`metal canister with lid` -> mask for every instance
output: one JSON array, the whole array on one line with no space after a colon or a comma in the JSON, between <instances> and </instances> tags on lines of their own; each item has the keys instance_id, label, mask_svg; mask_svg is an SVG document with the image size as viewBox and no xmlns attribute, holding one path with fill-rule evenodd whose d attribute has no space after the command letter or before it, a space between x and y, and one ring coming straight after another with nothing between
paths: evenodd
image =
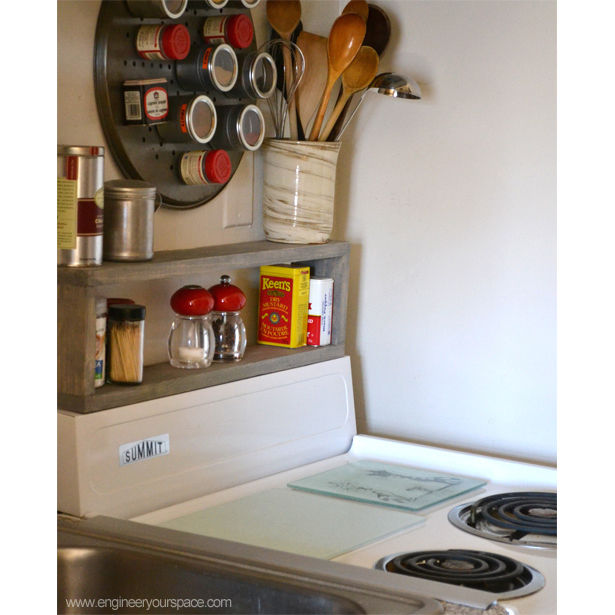
<instances>
[{"instance_id":1,"label":"metal canister with lid","mask_svg":"<svg viewBox=\"0 0 615 615\"><path fill-rule=\"evenodd\" d=\"M153 235L154 213L160 203L156 197L156 186L139 180L120 179L105 182L104 187L105 200L107 208L104 224L104 233L103 252L105 260L116 261L144 261L153 259Z\"/></svg>"},{"instance_id":2,"label":"metal canister with lid","mask_svg":"<svg viewBox=\"0 0 615 615\"><path fill-rule=\"evenodd\" d=\"M229 93L230 96L264 99L270 98L273 94L275 90L278 76L274 59L268 52L254 52L248 54L243 57L239 71L239 76L234 86Z\"/></svg>"},{"instance_id":3,"label":"metal canister with lid","mask_svg":"<svg viewBox=\"0 0 615 615\"><path fill-rule=\"evenodd\" d=\"M103 230L103 212L104 148L100 146L79 146L57 145L57 230L58 264L66 266L94 266L102 264Z\"/></svg>"},{"instance_id":4,"label":"metal canister with lid","mask_svg":"<svg viewBox=\"0 0 615 615\"><path fill-rule=\"evenodd\" d=\"M216 108L212 100L207 95L199 95L194 97L178 96L169 98L169 112L168 121L156 126L160 138L166 143L197 143L204 144L209 142L215 133L217 122L217 115Z\"/></svg>"},{"instance_id":5,"label":"metal canister with lid","mask_svg":"<svg viewBox=\"0 0 615 615\"><path fill-rule=\"evenodd\" d=\"M249 151L256 151L262 145L265 134L265 122L262 112L255 104L247 105L226 105L217 107L218 121L218 127L211 143L213 147L231 150L243 149Z\"/></svg>"},{"instance_id":6,"label":"metal canister with lid","mask_svg":"<svg viewBox=\"0 0 615 615\"><path fill-rule=\"evenodd\" d=\"M226 44L215 45L204 48L194 47L185 60L178 63L176 67L177 81L182 89L190 91L200 91L214 89L223 92L227 92L233 88L237 80L238 72L238 62L236 53L230 45Z\"/></svg>"}]
</instances>

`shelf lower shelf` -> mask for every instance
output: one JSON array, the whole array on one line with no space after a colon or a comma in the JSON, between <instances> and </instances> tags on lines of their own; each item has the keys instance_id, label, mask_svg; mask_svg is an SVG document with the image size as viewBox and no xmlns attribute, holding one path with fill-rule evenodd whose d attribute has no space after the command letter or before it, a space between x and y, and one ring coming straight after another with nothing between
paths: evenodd
<instances>
[{"instance_id":1,"label":"shelf lower shelf","mask_svg":"<svg viewBox=\"0 0 615 615\"><path fill-rule=\"evenodd\" d=\"M92 395L80 396L58 393L58 409L82 413L88 413L131 404L235 381L342 357L345 351L343 344L320 347L306 347L292 349L261 345L248 346L243 360L232 363L214 363L208 368L201 370L186 370L175 368L166 362L145 367L143 384L133 386L106 384Z\"/></svg>"}]
</instances>

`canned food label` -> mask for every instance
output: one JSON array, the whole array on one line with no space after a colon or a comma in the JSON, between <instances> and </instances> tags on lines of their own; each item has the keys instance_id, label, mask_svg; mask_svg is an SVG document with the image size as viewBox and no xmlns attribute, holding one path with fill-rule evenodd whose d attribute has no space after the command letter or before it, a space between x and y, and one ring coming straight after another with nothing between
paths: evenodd
<instances>
[{"instance_id":1,"label":"canned food label","mask_svg":"<svg viewBox=\"0 0 615 615\"><path fill-rule=\"evenodd\" d=\"M138 121L142 119L141 108L141 103L140 92L137 90L127 90L124 94L125 109L126 121Z\"/></svg>"},{"instance_id":2,"label":"canned food label","mask_svg":"<svg viewBox=\"0 0 615 615\"><path fill-rule=\"evenodd\" d=\"M77 224L77 179L57 178L57 245L58 249L76 249Z\"/></svg>"},{"instance_id":3,"label":"canned food label","mask_svg":"<svg viewBox=\"0 0 615 615\"><path fill-rule=\"evenodd\" d=\"M144 97L144 103L145 113L148 119L153 120L160 120L166 118L168 114L168 99L166 89L161 87L154 87L146 90Z\"/></svg>"},{"instance_id":4,"label":"canned food label","mask_svg":"<svg viewBox=\"0 0 615 615\"><path fill-rule=\"evenodd\" d=\"M225 26L227 17L212 17L205 20L202 32L203 38L206 43L215 44L221 44L226 42L225 37Z\"/></svg>"},{"instance_id":5,"label":"canned food label","mask_svg":"<svg viewBox=\"0 0 615 615\"><path fill-rule=\"evenodd\" d=\"M163 55L160 43L160 32L164 26L141 26L138 31L136 39L136 47L140 56L146 59L155 59L164 60L167 58Z\"/></svg>"},{"instance_id":6,"label":"canned food label","mask_svg":"<svg viewBox=\"0 0 615 615\"><path fill-rule=\"evenodd\" d=\"M77 235L82 236L89 236L102 235L103 229L103 209L98 207L94 199L78 199L77 210Z\"/></svg>"},{"instance_id":7,"label":"canned food label","mask_svg":"<svg viewBox=\"0 0 615 615\"><path fill-rule=\"evenodd\" d=\"M187 104L182 104L181 108L180 109L180 114L179 118L180 128L183 133L187 133L186 118L187 108Z\"/></svg>"}]
</instances>

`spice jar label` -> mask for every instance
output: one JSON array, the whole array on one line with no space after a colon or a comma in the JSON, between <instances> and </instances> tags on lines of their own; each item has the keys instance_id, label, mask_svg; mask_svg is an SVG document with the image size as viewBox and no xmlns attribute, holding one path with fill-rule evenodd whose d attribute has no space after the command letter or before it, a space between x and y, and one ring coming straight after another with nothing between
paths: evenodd
<instances>
[{"instance_id":1,"label":"spice jar label","mask_svg":"<svg viewBox=\"0 0 615 615\"><path fill-rule=\"evenodd\" d=\"M226 42L225 35L225 26L228 18L225 16L223 17L214 17L206 19L206 20L203 26L202 34L205 41L210 44L220 44Z\"/></svg>"},{"instance_id":2,"label":"spice jar label","mask_svg":"<svg viewBox=\"0 0 615 615\"><path fill-rule=\"evenodd\" d=\"M145 115L151 120L158 120L166 118L168 114L168 103L167 90L162 87L153 87L145 92L144 101Z\"/></svg>"},{"instance_id":3,"label":"spice jar label","mask_svg":"<svg viewBox=\"0 0 615 615\"><path fill-rule=\"evenodd\" d=\"M72 179L58 178L57 181L57 245L58 249L75 249L76 245L77 221L77 180Z\"/></svg>"},{"instance_id":4,"label":"spice jar label","mask_svg":"<svg viewBox=\"0 0 615 615\"><path fill-rule=\"evenodd\" d=\"M136 39L136 47L139 55L145 59L153 59L164 60L166 59L162 52L160 41L160 32L164 26L143 26L139 28Z\"/></svg>"},{"instance_id":5,"label":"spice jar label","mask_svg":"<svg viewBox=\"0 0 615 615\"><path fill-rule=\"evenodd\" d=\"M187 108L187 104L183 104L181 105L179 118L180 128L183 133L187 133L186 118Z\"/></svg>"},{"instance_id":6,"label":"spice jar label","mask_svg":"<svg viewBox=\"0 0 615 615\"><path fill-rule=\"evenodd\" d=\"M206 71L208 69L209 61L210 58L213 50L211 47L206 50L205 51L203 55L202 65L202 69Z\"/></svg>"},{"instance_id":7,"label":"spice jar label","mask_svg":"<svg viewBox=\"0 0 615 615\"><path fill-rule=\"evenodd\" d=\"M139 90L127 90L124 94L126 121L139 121L142 119L141 110L141 98Z\"/></svg>"}]
</instances>

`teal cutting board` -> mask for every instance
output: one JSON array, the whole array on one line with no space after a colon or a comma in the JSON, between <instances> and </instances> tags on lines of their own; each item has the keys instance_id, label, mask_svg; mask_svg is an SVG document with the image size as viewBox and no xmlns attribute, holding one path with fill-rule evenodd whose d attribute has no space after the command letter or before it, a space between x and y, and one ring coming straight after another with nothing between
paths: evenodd
<instances>
[{"instance_id":1,"label":"teal cutting board","mask_svg":"<svg viewBox=\"0 0 615 615\"><path fill-rule=\"evenodd\" d=\"M158 524L164 527L209 536L315 557L330 559L374 541L423 522L424 518L414 514L347 500L308 493L287 488L280 488L265 491Z\"/></svg>"},{"instance_id":2,"label":"teal cutting board","mask_svg":"<svg viewBox=\"0 0 615 615\"><path fill-rule=\"evenodd\" d=\"M404 510L419 511L487 484L485 480L460 476L410 467L361 460L289 483L289 487L309 492L329 495L356 501L367 502Z\"/></svg>"}]
</instances>

